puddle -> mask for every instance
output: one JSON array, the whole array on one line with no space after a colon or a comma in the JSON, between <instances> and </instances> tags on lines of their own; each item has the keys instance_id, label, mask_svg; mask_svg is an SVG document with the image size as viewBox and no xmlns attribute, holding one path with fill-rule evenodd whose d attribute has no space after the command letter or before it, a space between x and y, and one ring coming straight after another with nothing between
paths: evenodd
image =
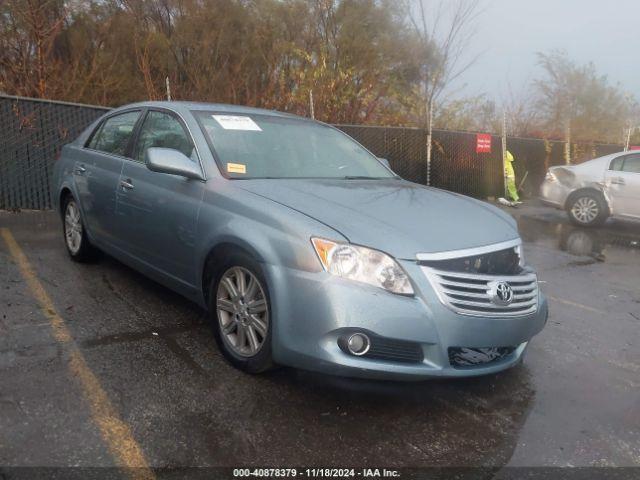
<instances>
[{"instance_id":1,"label":"puddle","mask_svg":"<svg viewBox=\"0 0 640 480\"><path fill-rule=\"evenodd\" d=\"M525 242L553 247L576 256L590 258L583 260L578 260L568 263L572 266L580 266L589 265L610 260L611 255L620 255L629 259L629 254L640 257L640 229L637 225L615 224L607 225L602 228L582 228L566 223L552 222L525 216L518 218L518 225L521 236Z\"/></svg>"}]
</instances>

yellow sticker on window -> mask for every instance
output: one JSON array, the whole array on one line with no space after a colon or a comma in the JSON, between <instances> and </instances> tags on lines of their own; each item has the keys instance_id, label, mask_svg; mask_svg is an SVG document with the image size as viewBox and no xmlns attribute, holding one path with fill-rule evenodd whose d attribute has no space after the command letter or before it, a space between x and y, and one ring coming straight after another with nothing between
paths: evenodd
<instances>
[{"instance_id":1,"label":"yellow sticker on window","mask_svg":"<svg viewBox=\"0 0 640 480\"><path fill-rule=\"evenodd\" d=\"M246 174L246 165L242 164L231 163L227 163L227 172L230 173L235 173Z\"/></svg>"}]
</instances>

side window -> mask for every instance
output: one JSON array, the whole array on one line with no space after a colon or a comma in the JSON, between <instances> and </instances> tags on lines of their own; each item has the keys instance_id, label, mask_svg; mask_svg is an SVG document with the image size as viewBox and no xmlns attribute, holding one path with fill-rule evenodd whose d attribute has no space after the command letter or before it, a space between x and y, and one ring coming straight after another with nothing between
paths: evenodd
<instances>
[{"instance_id":1,"label":"side window","mask_svg":"<svg viewBox=\"0 0 640 480\"><path fill-rule=\"evenodd\" d=\"M619 171L622 169L622 165L625 157L623 156L619 156L612 160L610 164L609 170L615 171Z\"/></svg>"},{"instance_id":2,"label":"side window","mask_svg":"<svg viewBox=\"0 0 640 480\"><path fill-rule=\"evenodd\" d=\"M625 157L623 166L622 167L622 171L627 172L636 173L640 173L640 155L631 155L626 157Z\"/></svg>"},{"instance_id":3,"label":"side window","mask_svg":"<svg viewBox=\"0 0 640 480\"><path fill-rule=\"evenodd\" d=\"M168 148L178 150L193 161L197 163L197 158L193 143L189 135L177 118L170 114L158 111L149 111L145 119L139 134L135 150L135 156L137 161L144 162L145 153L148 148L157 147Z\"/></svg>"},{"instance_id":4,"label":"side window","mask_svg":"<svg viewBox=\"0 0 640 480\"><path fill-rule=\"evenodd\" d=\"M130 138L137 120L140 114L139 110L116 115L107 119L102 125L91 140L89 148L105 152L124 156Z\"/></svg>"}]
</instances>

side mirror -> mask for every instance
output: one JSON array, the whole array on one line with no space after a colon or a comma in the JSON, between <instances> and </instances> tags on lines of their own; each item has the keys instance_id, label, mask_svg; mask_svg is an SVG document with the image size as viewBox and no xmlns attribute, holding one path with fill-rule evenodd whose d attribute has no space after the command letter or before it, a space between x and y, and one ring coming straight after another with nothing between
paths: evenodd
<instances>
[{"instance_id":1,"label":"side mirror","mask_svg":"<svg viewBox=\"0 0 640 480\"><path fill-rule=\"evenodd\" d=\"M378 160L382 163L390 170L392 170L390 164L390 162L385 158L378 157Z\"/></svg>"},{"instance_id":2,"label":"side mirror","mask_svg":"<svg viewBox=\"0 0 640 480\"><path fill-rule=\"evenodd\" d=\"M148 169L155 172L182 176L191 179L204 180L199 164L195 163L178 150L166 148L152 147L146 150L145 155L145 163Z\"/></svg>"}]
</instances>

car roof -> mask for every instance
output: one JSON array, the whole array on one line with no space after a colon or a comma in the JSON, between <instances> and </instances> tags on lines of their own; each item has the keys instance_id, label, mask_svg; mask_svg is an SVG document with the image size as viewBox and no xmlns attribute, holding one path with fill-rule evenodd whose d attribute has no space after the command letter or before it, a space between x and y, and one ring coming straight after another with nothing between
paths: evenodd
<instances>
[{"instance_id":1,"label":"car roof","mask_svg":"<svg viewBox=\"0 0 640 480\"><path fill-rule=\"evenodd\" d=\"M233 113L246 114L256 114L299 119L307 119L305 117L278 111L238 105L213 103L182 101L146 101L123 105L115 110L127 109L132 107L165 108L181 112L192 111L212 111Z\"/></svg>"},{"instance_id":2,"label":"car roof","mask_svg":"<svg viewBox=\"0 0 640 480\"><path fill-rule=\"evenodd\" d=\"M628 154L630 152L617 152L614 153L595 158L578 164L564 165L559 165L551 167L550 170L561 169L567 169L584 174L599 174L603 169L607 169L611 161L615 158Z\"/></svg>"}]
</instances>

